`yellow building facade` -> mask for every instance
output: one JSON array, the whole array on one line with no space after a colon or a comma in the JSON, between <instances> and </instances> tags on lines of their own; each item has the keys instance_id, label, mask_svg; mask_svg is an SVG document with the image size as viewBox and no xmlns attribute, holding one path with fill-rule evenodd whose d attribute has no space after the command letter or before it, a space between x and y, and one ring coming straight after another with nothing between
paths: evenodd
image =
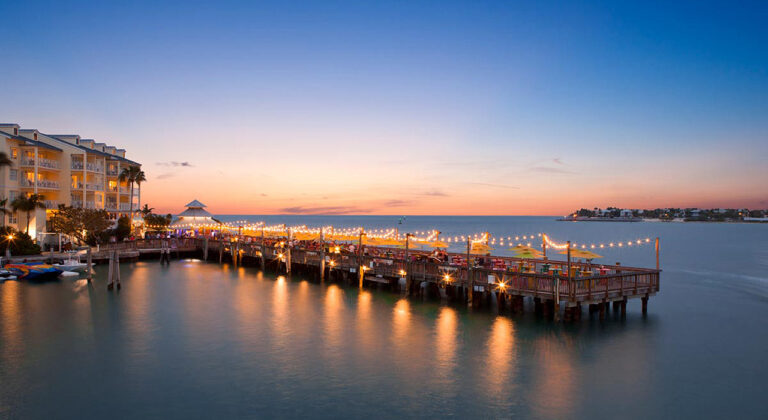
<instances>
[{"instance_id":1,"label":"yellow building facade","mask_svg":"<svg viewBox=\"0 0 768 420\"><path fill-rule=\"evenodd\" d=\"M16 196L35 194L43 196L47 210L39 209L29 216L29 236L41 238L46 231L46 221L52 210L60 204L71 206L106 210L115 218L122 214L128 214L130 207L130 186L125 182L119 182L119 174L126 167L142 165L125 157L126 151L91 139L83 139L79 135L65 134L45 134L33 129L24 129L17 124L4 123L0 125L0 150L6 153L12 162L11 166L0 169L0 199L7 198L6 209L10 210L10 204ZM26 214L4 215L6 224L23 231L27 225ZM134 187L134 211L140 207L140 185Z\"/></svg>"}]
</instances>

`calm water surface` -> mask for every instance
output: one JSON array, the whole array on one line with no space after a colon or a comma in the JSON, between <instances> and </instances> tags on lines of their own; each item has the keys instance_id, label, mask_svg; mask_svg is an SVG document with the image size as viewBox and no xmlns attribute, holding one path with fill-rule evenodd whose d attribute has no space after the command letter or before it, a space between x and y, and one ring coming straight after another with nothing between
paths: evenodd
<instances>
[{"instance_id":1,"label":"calm water surface","mask_svg":"<svg viewBox=\"0 0 768 420\"><path fill-rule=\"evenodd\" d=\"M764 418L768 405L763 384L768 373L768 226L732 224L612 223L557 223L548 218L408 218L406 229L436 228L457 234L488 229L502 235L547 232L559 239L613 241L662 236L662 292L650 301L648 318L640 316L639 302L630 303L626 320L610 319L602 323L586 314L578 325L557 325L535 318L529 311L523 316L498 316L492 309L470 311L463 307L403 298L390 293L262 275L256 270L192 261L174 261L169 268L150 261L122 265L124 287L119 293L106 291L103 266L93 284L70 280L40 285L12 282L0 283L0 418L110 417L115 418L286 417L410 417L425 416L565 418L647 417ZM628 264L653 264L652 247L607 252L606 258ZM316 221L386 227L394 218L327 218Z\"/></svg>"}]
</instances>

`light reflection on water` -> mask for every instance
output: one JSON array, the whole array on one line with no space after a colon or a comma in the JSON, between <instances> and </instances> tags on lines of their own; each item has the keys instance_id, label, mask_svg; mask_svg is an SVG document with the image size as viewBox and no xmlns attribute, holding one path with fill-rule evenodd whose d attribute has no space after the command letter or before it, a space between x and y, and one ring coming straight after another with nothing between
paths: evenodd
<instances>
[{"instance_id":1,"label":"light reflection on water","mask_svg":"<svg viewBox=\"0 0 768 420\"><path fill-rule=\"evenodd\" d=\"M529 313L521 317L497 316L493 309L469 311L466 307L402 298L394 293L310 282L302 279L264 276L255 269L188 261L168 267L143 262L123 265L123 290L107 293L103 267L92 284L79 280L40 285L10 282L0 285L0 416L44 418L54 409L57 415L103 417L117 409L130 416L196 417L303 416L321 415L356 417L399 417L419 414L500 417L520 415L542 418L588 417L601 414L602 407L618 410L630 406L633 413L664 414L670 403L659 390L666 384L650 371L661 360L678 357L674 333L660 340L659 318L672 315L654 314L644 320L632 310L626 321L613 320L602 325L588 316L578 325L557 325L536 319ZM119 389L120 399L93 399L105 389Z\"/></svg>"}]
</instances>

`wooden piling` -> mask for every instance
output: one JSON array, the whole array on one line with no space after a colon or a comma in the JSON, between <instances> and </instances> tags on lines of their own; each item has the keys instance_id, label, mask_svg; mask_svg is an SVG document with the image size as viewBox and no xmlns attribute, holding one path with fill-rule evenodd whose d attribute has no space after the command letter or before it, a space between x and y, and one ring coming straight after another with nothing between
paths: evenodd
<instances>
[{"instance_id":1,"label":"wooden piling","mask_svg":"<svg viewBox=\"0 0 768 420\"><path fill-rule=\"evenodd\" d=\"M203 260L206 261L208 260L209 242L208 237L204 237L203 240Z\"/></svg>"},{"instance_id":2,"label":"wooden piling","mask_svg":"<svg viewBox=\"0 0 768 420\"><path fill-rule=\"evenodd\" d=\"M90 246L89 246L87 250L87 280L89 284L92 280L93 274L92 254L92 250Z\"/></svg>"},{"instance_id":3,"label":"wooden piling","mask_svg":"<svg viewBox=\"0 0 768 420\"><path fill-rule=\"evenodd\" d=\"M467 300L467 305L471 307L473 305L474 285L473 277L472 272L472 268L470 262L471 243L471 239L467 237L466 265L467 267L467 282L468 287Z\"/></svg>"},{"instance_id":4,"label":"wooden piling","mask_svg":"<svg viewBox=\"0 0 768 420\"><path fill-rule=\"evenodd\" d=\"M325 280L325 266L326 260L324 236L323 228L320 228L320 239L319 237L320 243L320 280L321 282Z\"/></svg>"}]
</instances>

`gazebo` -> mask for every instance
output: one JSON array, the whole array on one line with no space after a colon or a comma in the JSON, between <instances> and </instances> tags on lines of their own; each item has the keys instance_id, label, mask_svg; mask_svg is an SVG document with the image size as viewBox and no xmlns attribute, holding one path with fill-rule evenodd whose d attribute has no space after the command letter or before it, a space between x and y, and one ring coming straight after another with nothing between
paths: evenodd
<instances>
[{"instance_id":1,"label":"gazebo","mask_svg":"<svg viewBox=\"0 0 768 420\"><path fill-rule=\"evenodd\" d=\"M185 206L187 209L178 215L178 219L172 223L170 227L173 229L186 230L194 230L201 229L216 230L221 229L221 223L213 217L213 215L206 210L205 211L206 205L195 199Z\"/></svg>"}]
</instances>

